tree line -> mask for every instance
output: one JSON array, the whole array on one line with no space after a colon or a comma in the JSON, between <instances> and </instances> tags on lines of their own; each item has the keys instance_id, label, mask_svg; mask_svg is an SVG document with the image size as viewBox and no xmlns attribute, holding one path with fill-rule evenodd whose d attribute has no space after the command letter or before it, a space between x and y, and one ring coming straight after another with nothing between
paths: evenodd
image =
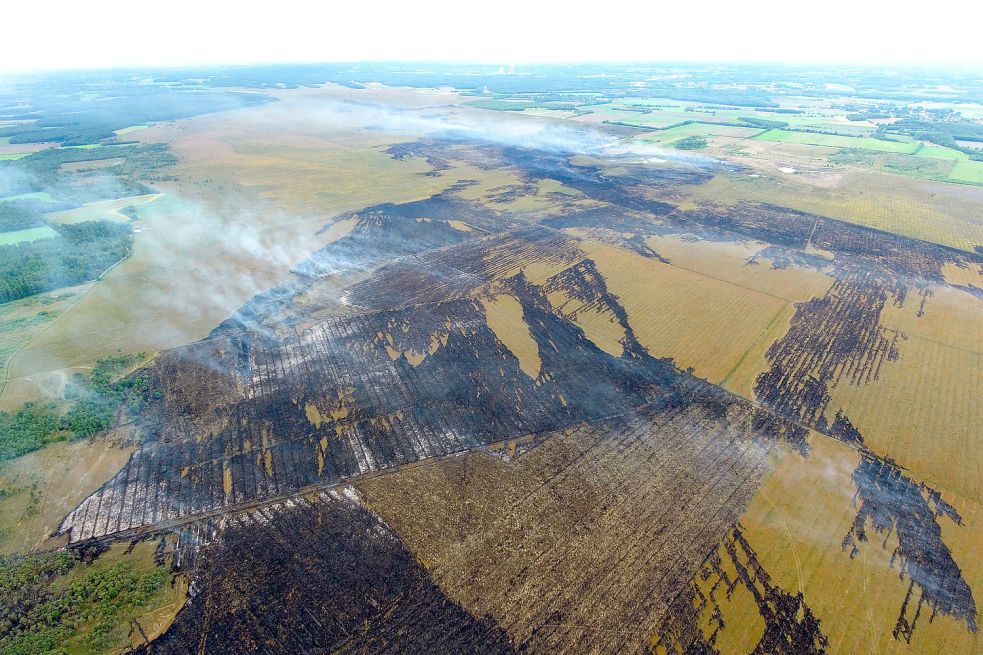
<instances>
[{"instance_id":1,"label":"tree line","mask_svg":"<svg viewBox=\"0 0 983 655\"><path fill-rule=\"evenodd\" d=\"M0 246L0 302L7 302L39 293L92 280L126 256L132 245L132 228L129 224L110 221L87 221L82 223L58 225L59 236L30 242Z\"/></svg>"}]
</instances>

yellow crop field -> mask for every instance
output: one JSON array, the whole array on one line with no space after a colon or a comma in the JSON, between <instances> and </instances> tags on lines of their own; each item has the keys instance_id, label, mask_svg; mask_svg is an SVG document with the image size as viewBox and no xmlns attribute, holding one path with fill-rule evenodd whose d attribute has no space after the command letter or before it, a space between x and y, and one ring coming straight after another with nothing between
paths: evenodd
<instances>
[{"instance_id":1,"label":"yellow crop field","mask_svg":"<svg viewBox=\"0 0 983 655\"><path fill-rule=\"evenodd\" d=\"M520 367L530 378L535 379L539 376L541 369L541 362L538 345L532 336L524 319L521 303L512 296L505 293L488 298L481 298L485 310L488 326L519 361Z\"/></svg>"},{"instance_id":2,"label":"yellow crop field","mask_svg":"<svg viewBox=\"0 0 983 655\"><path fill-rule=\"evenodd\" d=\"M831 414L840 408L861 432L871 447L890 456L937 488L952 490L974 500L983 499L983 403L979 391L983 386L983 305L964 291L940 287L926 303L923 315L918 316L920 298L909 297L901 309L888 303L882 314L881 322L886 328L904 333L907 337L899 346L899 359L882 365L879 379L857 387L844 379L832 390Z\"/></svg>"},{"instance_id":3,"label":"yellow crop field","mask_svg":"<svg viewBox=\"0 0 983 655\"><path fill-rule=\"evenodd\" d=\"M750 488L729 478L727 470L735 461L755 461L755 470L746 484L753 485L767 463L767 453L736 436L741 428L725 429L702 412L692 408L675 415L655 417L655 425L621 425L608 434L603 426L584 425L548 435L540 445L510 461L482 452L403 469L358 483L367 505L397 530L446 595L475 613L496 617L514 642L560 654L601 651L642 653L646 635L657 630L674 595L665 592L698 567L706 551L726 528L727 518ZM695 452L719 465L681 475L680 470ZM501 444L499 450L512 453L522 440ZM679 535L699 525L692 539L680 539Z\"/></svg>"},{"instance_id":4,"label":"yellow crop field","mask_svg":"<svg viewBox=\"0 0 983 655\"><path fill-rule=\"evenodd\" d=\"M626 330L610 308L603 306L591 306L559 289L548 293L547 297L553 308L559 313L580 327L587 338L603 351L615 357L621 357L624 352L623 340L626 336Z\"/></svg>"},{"instance_id":5,"label":"yellow crop field","mask_svg":"<svg viewBox=\"0 0 983 655\"><path fill-rule=\"evenodd\" d=\"M748 399L755 399L754 389L758 376L770 369L770 364L766 358L766 352L771 345L787 333L794 315L794 304L789 302L782 307L762 330L740 358L734 364L720 382L721 386Z\"/></svg>"},{"instance_id":6,"label":"yellow crop field","mask_svg":"<svg viewBox=\"0 0 983 655\"><path fill-rule=\"evenodd\" d=\"M969 251L983 243L983 224L978 209L983 193L937 182L919 181L882 174L848 173L833 185L810 184L791 179L764 176L748 177L721 175L694 190L693 199L726 204L744 201L766 202Z\"/></svg>"},{"instance_id":7,"label":"yellow crop field","mask_svg":"<svg viewBox=\"0 0 983 655\"><path fill-rule=\"evenodd\" d=\"M958 266L950 262L945 265L942 270L945 281L949 284L967 286L975 286L979 288L983 288L983 267L977 266Z\"/></svg>"},{"instance_id":8,"label":"yellow crop field","mask_svg":"<svg viewBox=\"0 0 983 655\"><path fill-rule=\"evenodd\" d=\"M761 565L781 588L790 593L802 592L829 641L828 653L899 653L920 652L966 654L980 652L980 634L969 631L964 622L942 614L932 617L931 608L923 607L912 634L910 643L892 636L909 588L909 577L899 577L898 563L891 558L898 539L891 533L876 533L869 522L870 538L853 557L843 543L859 510L853 473L860 459L857 452L832 440L813 436L810 456L788 455L777 466L759 490L739 522ZM945 491L942 498L955 507L962 519L962 526L944 517L938 518L944 540L969 587L976 590L983 581L983 513L976 502ZM741 615L724 615L724 621L740 626L748 624ZM910 606L908 616L914 615L915 607Z\"/></svg>"},{"instance_id":9,"label":"yellow crop field","mask_svg":"<svg viewBox=\"0 0 983 655\"><path fill-rule=\"evenodd\" d=\"M670 265L607 245L586 243L583 247L595 262L609 289L619 300L627 312L629 321L639 341L655 357L672 357L680 368L694 367L696 375L718 383L736 367L745 354L773 324L776 317L786 306L790 299L772 294L766 290L791 291L797 278L802 282L799 299L806 299L823 285L823 275L791 269L770 272L767 266L743 267L744 250L737 248L702 266L703 272L685 268L686 257L680 255L688 243L666 240L664 250L673 254ZM660 240L649 240L657 246Z\"/></svg>"},{"instance_id":10,"label":"yellow crop field","mask_svg":"<svg viewBox=\"0 0 983 655\"><path fill-rule=\"evenodd\" d=\"M671 262L673 266L695 272L705 276L734 284L753 291L791 301L808 298L822 293L831 285L832 278L829 273L796 266L776 268L768 258L758 254L769 244L756 241L718 241L686 239L675 235L649 237L646 241L647 245Z\"/></svg>"},{"instance_id":11,"label":"yellow crop field","mask_svg":"<svg viewBox=\"0 0 983 655\"><path fill-rule=\"evenodd\" d=\"M494 65L368 62L202 68L198 70L24 76L0 93L0 190L2 301L0 311L0 654L64 651L73 655L291 652L537 655L983 655L983 187L968 179L983 80L945 72L840 70L646 64Z\"/></svg>"}]
</instances>

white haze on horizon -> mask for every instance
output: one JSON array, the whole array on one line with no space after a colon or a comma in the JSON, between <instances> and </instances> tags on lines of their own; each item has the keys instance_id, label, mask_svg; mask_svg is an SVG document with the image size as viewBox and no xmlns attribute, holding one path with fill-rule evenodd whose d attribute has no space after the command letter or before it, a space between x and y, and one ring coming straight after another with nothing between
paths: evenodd
<instances>
[{"instance_id":1,"label":"white haze on horizon","mask_svg":"<svg viewBox=\"0 0 983 655\"><path fill-rule=\"evenodd\" d=\"M711 0L697 6L686 3L631 3L613 6L504 0L479 5L445 0L415 2L327 3L281 0L276 3L174 0L166 3L138 3L115 0L72 1L52 0L41 10L33 3L10 2L3 9L4 34L0 42L0 74L42 70L253 63L354 61L460 61L509 65L533 62L616 61L703 61L983 66L978 30L983 10L976 0L957 0L936 6L880 1L864 3L830 0L819 4L764 0L737 3Z\"/></svg>"}]
</instances>

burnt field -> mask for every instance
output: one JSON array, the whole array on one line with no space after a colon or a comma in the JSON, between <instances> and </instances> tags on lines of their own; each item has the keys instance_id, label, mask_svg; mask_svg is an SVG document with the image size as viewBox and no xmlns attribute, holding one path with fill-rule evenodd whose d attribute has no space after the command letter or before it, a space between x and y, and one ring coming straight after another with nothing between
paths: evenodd
<instances>
[{"instance_id":1,"label":"burnt field","mask_svg":"<svg viewBox=\"0 0 983 655\"><path fill-rule=\"evenodd\" d=\"M166 353L149 371L148 397L158 399L145 414L146 443L114 479L71 514L61 526L77 543L293 493L314 485L332 483L525 436L545 433L611 417L628 418L642 407L711 403L725 414L730 406L744 407L751 425L766 439L781 439L804 449L804 431L678 370L669 360L653 358L635 340L623 312L588 259L535 285L520 272L483 288L482 296L428 303L404 292L407 308L352 314L272 334L251 332L223 333L192 347ZM562 310L554 309L546 295L557 291L619 320L625 335L620 358L600 350ZM530 347L529 353L493 329L487 298L514 298L519 344ZM554 241L523 233L493 244L534 260L536 251L552 263L560 250ZM477 279L492 279L510 264L496 261L500 265Z\"/></svg>"},{"instance_id":2,"label":"burnt field","mask_svg":"<svg viewBox=\"0 0 983 655\"><path fill-rule=\"evenodd\" d=\"M613 651L636 650L665 608L664 596L680 585L741 511L767 467L768 444L734 430L714 408L702 405L648 410L639 419L607 421L547 436L541 445L510 465L487 453L443 460L436 467L407 469L389 486L385 475L368 484L368 506L385 514L404 503L395 496L409 490L409 475L417 492L429 491L397 533L349 499L345 519L362 518L355 526L338 525L306 497L225 518L214 540L200 551L195 577L199 592L165 637L149 649L175 653L206 638L216 652L233 652L267 640L275 653L319 646L359 652L412 652L412 639L423 652L578 651L585 647ZM511 502L509 516L458 516L451 495L477 500L478 491ZM384 561L400 553L404 563L394 572L373 559L381 555L338 552L337 548L373 549L380 540L388 547ZM423 538L438 550L426 569L404 553ZM335 628L321 618L322 612L342 620L355 612L352 603L368 602L354 625ZM284 579L277 562L306 560L293 579ZM453 538L467 539L468 547L455 556L446 552ZM514 555L506 562L485 558L500 548ZM610 607L596 615L594 597L607 596ZM247 604L230 607L220 600L231 592ZM467 489L453 479L459 472L472 480L473 488ZM498 465L507 472L507 485L491 476ZM553 479L537 489L534 477L551 472ZM611 557L632 561L631 566L611 568ZM268 579L255 578L257 570L273 569ZM431 591L401 589L425 582ZM638 519L649 527L637 532L631 527ZM462 519L479 522L476 527L456 523ZM267 563L266 549L280 553ZM223 607L219 618L209 606ZM255 592L241 589L246 580ZM444 525L432 523L443 514ZM419 533L443 530L445 535ZM408 534L409 545L397 535Z\"/></svg>"},{"instance_id":3,"label":"burnt field","mask_svg":"<svg viewBox=\"0 0 983 655\"><path fill-rule=\"evenodd\" d=\"M242 652L296 653L301 652L371 653L431 652L436 653L484 652L506 654L516 652L501 629L490 619L475 617L446 597L390 528L356 502L334 491L273 505L259 511L227 517L217 537L201 553L197 564L195 600L180 611L166 635L133 651L137 653Z\"/></svg>"},{"instance_id":4,"label":"burnt field","mask_svg":"<svg viewBox=\"0 0 983 655\"><path fill-rule=\"evenodd\" d=\"M379 204L339 216L355 227L299 265L291 282L261 294L196 344L163 352L144 369L138 447L122 470L65 517L59 528L73 549L97 550L115 541L157 540L159 560L191 579L189 600L170 626L136 652L541 653L835 653L884 647L884 652L932 652L941 634L953 652L977 652L978 520L973 493L926 478L912 458L850 404L909 374L898 367L929 340L906 327L935 319L936 295L958 294L960 307L979 304L980 287L946 282L945 269L977 270L982 256L759 202L681 206L681 189L704 184L729 166L701 162L649 167L627 157L594 164L549 150L425 139L387 148L396 161L423 160L432 178L464 165L477 172L507 170L517 184L461 182L421 200ZM734 265L695 269L685 249L737 258ZM684 312L689 301L711 309L692 323ZM852 624L862 602L874 635ZM838 598L839 588L852 584L864 594ZM738 393L724 382L745 375ZM727 343L706 356L692 350Z\"/></svg>"}]
</instances>

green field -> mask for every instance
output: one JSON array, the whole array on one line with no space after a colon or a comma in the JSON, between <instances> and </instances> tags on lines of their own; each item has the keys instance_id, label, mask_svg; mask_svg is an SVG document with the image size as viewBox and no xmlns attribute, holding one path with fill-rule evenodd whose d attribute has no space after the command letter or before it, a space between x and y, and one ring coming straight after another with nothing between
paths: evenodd
<instances>
[{"instance_id":1,"label":"green field","mask_svg":"<svg viewBox=\"0 0 983 655\"><path fill-rule=\"evenodd\" d=\"M149 125L134 125L116 131L115 133L120 136L134 132L139 130L144 129L149 127Z\"/></svg>"},{"instance_id":2,"label":"green field","mask_svg":"<svg viewBox=\"0 0 983 655\"><path fill-rule=\"evenodd\" d=\"M18 160L32 153L8 153L6 154L0 154L0 161Z\"/></svg>"},{"instance_id":3,"label":"green field","mask_svg":"<svg viewBox=\"0 0 983 655\"><path fill-rule=\"evenodd\" d=\"M0 198L0 201L31 200L37 200L45 202L59 202L47 192L35 192L33 193L26 193Z\"/></svg>"},{"instance_id":4,"label":"green field","mask_svg":"<svg viewBox=\"0 0 983 655\"><path fill-rule=\"evenodd\" d=\"M949 179L954 181L965 182L976 184L983 184L983 162L968 160L957 161L949 175Z\"/></svg>"},{"instance_id":5,"label":"green field","mask_svg":"<svg viewBox=\"0 0 983 655\"><path fill-rule=\"evenodd\" d=\"M685 138L694 136L703 137L722 135L731 136L739 138L753 136L759 131L755 128L736 128L732 126L699 122L695 122L651 133L641 137L646 141L663 145L669 145Z\"/></svg>"},{"instance_id":6,"label":"green field","mask_svg":"<svg viewBox=\"0 0 983 655\"><path fill-rule=\"evenodd\" d=\"M874 171L908 176L921 179L946 181L956 160L929 156L922 156L920 151L916 156L904 154L855 149L844 149L836 152L828 157L828 161L833 164L843 164L862 167Z\"/></svg>"},{"instance_id":7,"label":"green field","mask_svg":"<svg viewBox=\"0 0 983 655\"><path fill-rule=\"evenodd\" d=\"M151 202L159 198L162 194L148 194L144 195L101 201L90 203L78 208L50 213L46 215L50 220L61 224L100 220L111 220L121 222L130 221L129 217L119 212L124 208Z\"/></svg>"},{"instance_id":8,"label":"green field","mask_svg":"<svg viewBox=\"0 0 983 655\"><path fill-rule=\"evenodd\" d=\"M77 145L65 146L61 147L65 149L76 149L87 150L100 148L108 146L120 147L121 146L134 146L138 144L135 142L126 142L118 143L112 142L114 143L101 143Z\"/></svg>"},{"instance_id":9,"label":"green field","mask_svg":"<svg viewBox=\"0 0 983 655\"><path fill-rule=\"evenodd\" d=\"M690 136L706 136L711 135L721 127L704 123L689 123L691 124L682 125L659 131L650 135L644 136L645 140L661 144L668 144Z\"/></svg>"},{"instance_id":10,"label":"green field","mask_svg":"<svg viewBox=\"0 0 983 655\"><path fill-rule=\"evenodd\" d=\"M681 112L660 112L644 113L614 110L603 114L607 121L636 126L660 129L668 128L693 119L693 115L685 115Z\"/></svg>"},{"instance_id":11,"label":"green field","mask_svg":"<svg viewBox=\"0 0 983 655\"><path fill-rule=\"evenodd\" d=\"M50 227L46 226L31 228L0 233L0 245L10 245L19 243L35 241L58 236L58 233Z\"/></svg>"},{"instance_id":12,"label":"green field","mask_svg":"<svg viewBox=\"0 0 983 655\"><path fill-rule=\"evenodd\" d=\"M614 102L585 106L584 110L601 115L608 121L644 127L665 128L681 122L693 121L703 123L723 123L742 124L743 118L755 118L787 124L793 129L811 129L831 133L831 136L868 137L874 133L876 126L868 121L848 121L844 111L817 107L799 114L787 114L764 111L749 107L741 108L691 102L676 101L663 98L624 98ZM629 110L633 108L644 108L650 110L646 113Z\"/></svg>"},{"instance_id":13,"label":"green field","mask_svg":"<svg viewBox=\"0 0 983 655\"><path fill-rule=\"evenodd\" d=\"M836 115L823 114L811 112L804 114L758 115L763 118L784 121L794 128L819 129L825 131L829 131L846 136L862 137L871 135L876 129L874 125L866 121L852 121L836 120Z\"/></svg>"},{"instance_id":14,"label":"green field","mask_svg":"<svg viewBox=\"0 0 983 655\"><path fill-rule=\"evenodd\" d=\"M773 129L753 138L763 141L844 148L850 148L910 154L914 154L921 146L916 142L903 143L864 137L854 137Z\"/></svg>"},{"instance_id":15,"label":"green field","mask_svg":"<svg viewBox=\"0 0 983 655\"><path fill-rule=\"evenodd\" d=\"M521 100L483 99L465 103L469 106L484 109L500 111L521 111L525 109L540 107L549 107L539 102L533 102Z\"/></svg>"},{"instance_id":16,"label":"green field","mask_svg":"<svg viewBox=\"0 0 983 655\"><path fill-rule=\"evenodd\" d=\"M931 145L925 144L915 153L919 156L946 159L965 160L969 159L969 155L960 151L941 146Z\"/></svg>"},{"instance_id":17,"label":"green field","mask_svg":"<svg viewBox=\"0 0 983 655\"><path fill-rule=\"evenodd\" d=\"M801 114L781 114L749 108L722 108L718 106L706 106L663 99L625 99L622 104L613 104L592 106L591 110L598 109L610 110L626 104L632 106L652 107L652 114L640 114L635 120L642 122L659 119L664 120L671 118L681 121L691 120L710 123L729 122L740 123L742 118L750 117L787 123L794 128L808 128L837 133L846 136L869 136L877 127L866 121L846 121L844 112L828 110L808 111Z\"/></svg>"}]
</instances>

